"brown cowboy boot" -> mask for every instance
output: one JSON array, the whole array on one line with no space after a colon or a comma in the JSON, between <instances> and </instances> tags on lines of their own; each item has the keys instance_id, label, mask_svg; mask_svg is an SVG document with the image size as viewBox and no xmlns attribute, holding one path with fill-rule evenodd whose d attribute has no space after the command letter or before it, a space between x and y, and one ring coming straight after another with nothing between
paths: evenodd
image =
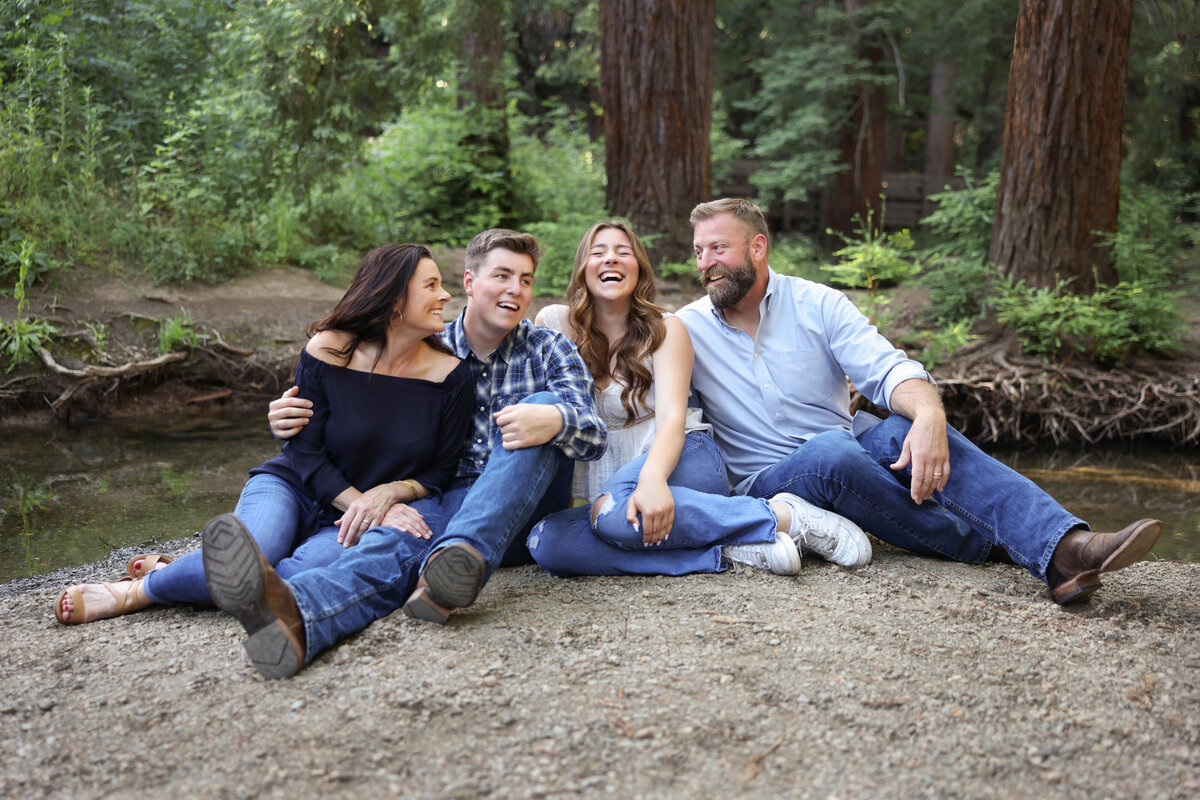
<instances>
[{"instance_id":1,"label":"brown cowboy boot","mask_svg":"<svg viewBox=\"0 0 1200 800\"><path fill-rule=\"evenodd\" d=\"M223 514L210 521L203 530L202 551L206 582L215 605L234 616L246 630L245 649L256 669L266 678L281 678L293 676L304 664L305 640L303 621L291 590L268 563L244 524L234 514Z\"/></svg>"},{"instance_id":2,"label":"brown cowboy boot","mask_svg":"<svg viewBox=\"0 0 1200 800\"><path fill-rule=\"evenodd\" d=\"M1156 542L1161 529L1161 521L1145 518L1115 533L1096 533L1079 528L1069 531L1060 541L1047 568L1046 579L1055 602L1064 605L1085 600L1100 587L1099 574L1121 569L1134 563L1148 553Z\"/></svg>"}]
</instances>

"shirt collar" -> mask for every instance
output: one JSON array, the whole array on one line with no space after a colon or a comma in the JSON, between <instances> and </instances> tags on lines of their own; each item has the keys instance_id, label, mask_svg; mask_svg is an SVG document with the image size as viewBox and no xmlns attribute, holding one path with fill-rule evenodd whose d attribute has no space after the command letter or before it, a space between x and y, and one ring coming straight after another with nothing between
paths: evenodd
<instances>
[{"instance_id":1,"label":"shirt collar","mask_svg":"<svg viewBox=\"0 0 1200 800\"><path fill-rule=\"evenodd\" d=\"M443 334L446 342L453 352L460 358L465 358L469 355L480 361L485 361L475 354L468 341L463 328L463 322L467 313L465 306L459 316L448 325ZM527 329L526 321L522 320L502 341L489 357L497 357L503 360L506 364L510 364L515 350L519 347L526 337Z\"/></svg>"}]
</instances>

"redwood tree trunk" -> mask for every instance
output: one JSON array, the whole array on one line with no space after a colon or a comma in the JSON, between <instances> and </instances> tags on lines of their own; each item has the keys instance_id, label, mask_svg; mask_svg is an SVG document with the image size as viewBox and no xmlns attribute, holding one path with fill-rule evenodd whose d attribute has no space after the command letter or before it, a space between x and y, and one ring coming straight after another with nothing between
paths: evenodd
<instances>
[{"instance_id":1,"label":"redwood tree trunk","mask_svg":"<svg viewBox=\"0 0 1200 800\"><path fill-rule=\"evenodd\" d=\"M467 137L466 144L476 148L480 171L507 174L510 144L504 66L507 3L503 0L464 0L458 7L462 15L463 93L459 103L471 106L476 112L474 116L475 131ZM514 225L511 181L506 178L492 183L488 190L496 201L500 214L499 225L508 226ZM466 192L479 192L477 187L469 187Z\"/></svg>"},{"instance_id":2,"label":"redwood tree trunk","mask_svg":"<svg viewBox=\"0 0 1200 800\"><path fill-rule=\"evenodd\" d=\"M930 109L927 119L927 139L924 168L925 184L922 215L928 215L933 209L928 199L929 195L941 192L954 170L954 140L956 95L955 90L956 67L954 62L940 59L933 64L930 82Z\"/></svg>"},{"instance_id":3,"label":"redwood tree trunk","mask_svg":"<svg viewBox=\"0 0 1200 800\"><path fill-rule=\"evenodd\" d=\"M1100 247L1095 231L1114 232L1117 226L1122 131L1133 0L1109 0L1099 3L1082 0L1022 0L1018 19L1005 120L1004 149L990 259L1008 273L1035 286L1050 287L1060 279L1075 277L1069 289L1080 294L1094 291L1097 276L1101 283L1115 283L1116 277L1107 249Z\"/></svg>"},{"instance_id":4,"label":"redwood tree trunk","mask_svg":"<svg viewBox=\"0 0 1200 800\"><path fill-rule=\"evenodd\" d=\"M601 66L607 181L606 202L610 211L628 217L641 234L663 234L653 246L654 256L682 262L692 255L692 238L687 216L696 203L710 199L710 136L713 84L714 0L600 0Z\"/></svg>"},{"instance_id":5,"label":"redwood tree trunk","mask_svg":"<svg viewBox=\"0 0 1200 800\"><path fill-rule=\"evenodd\" d=\"M863 86L852 112L851 120L840 133L840 163L845 167L835 178L835 190L823 207L825 227L849 234L858 227L853 218L859 214L864 222L873 213L874 227L879 228L886 129L886 95L883 86ZM863 55L873 64L882 63L885 54L878 46L868 45ZM845 0L846 12L856 12L869 5L874 0Z\"/></svg>"}]
</instances>

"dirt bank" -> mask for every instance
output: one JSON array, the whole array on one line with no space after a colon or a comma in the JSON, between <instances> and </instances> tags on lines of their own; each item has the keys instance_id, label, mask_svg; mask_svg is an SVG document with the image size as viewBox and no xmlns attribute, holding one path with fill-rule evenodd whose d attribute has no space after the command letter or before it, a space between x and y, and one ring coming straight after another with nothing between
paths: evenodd
<instances>
[{"instance_id":1,"label":"dirt bank","mask_svg":"<svg viewBox=\"0 0 1200 800\"><path fill-rule=\"evenodd\" d=\"M1191 798L1200 793L1200 564L1142 562L1108 578L1089 606L1064 611L1047 600L1043 586L1014 566L967 566L918 558L879 546L874 563L856 573L813 562L795 579L749 571L683 578L557 579L532 567L500 570L477 604L443 628L392 615L323 655L291 681L265 682L244 659L237 623L214 610L160 609L80 627L59 626L52 617L53 597L70 581L116 577L132 550L103 562L1 586L0 794L10 797L326 797L714 797Z\"/></svg>"}]
</instances>

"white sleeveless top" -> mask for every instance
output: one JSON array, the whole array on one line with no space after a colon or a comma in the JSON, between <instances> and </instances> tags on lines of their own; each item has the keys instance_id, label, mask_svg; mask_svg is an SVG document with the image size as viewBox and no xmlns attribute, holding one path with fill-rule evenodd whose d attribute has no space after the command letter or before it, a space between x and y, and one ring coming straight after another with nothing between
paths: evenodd
<instances>
[{"instance_id":1,"label":"white sleeveless top","mask_svg":"<svg viewBox=\"0 0 1200 800\"><path fill-rule=\"evenodd\" d=\"M606 451L599 460L588 462L576 462L571 496L593 501L601 493L601 489L618 469L649 450L655 435L654 398L654 386L652 382L644 402L636 407L639 416L630 424L620 397L626 385L614 379L603 389L596 389L595 398L598 412L608 428L608 442ZM549 305L540 312L546 327L564 334L566 305ZM701 409L688 407L685 419L685 433L700 430L710 430L710 425L701 422ZM651 368L647 358L646 367Z\"/></svg>"}]
</instances>

